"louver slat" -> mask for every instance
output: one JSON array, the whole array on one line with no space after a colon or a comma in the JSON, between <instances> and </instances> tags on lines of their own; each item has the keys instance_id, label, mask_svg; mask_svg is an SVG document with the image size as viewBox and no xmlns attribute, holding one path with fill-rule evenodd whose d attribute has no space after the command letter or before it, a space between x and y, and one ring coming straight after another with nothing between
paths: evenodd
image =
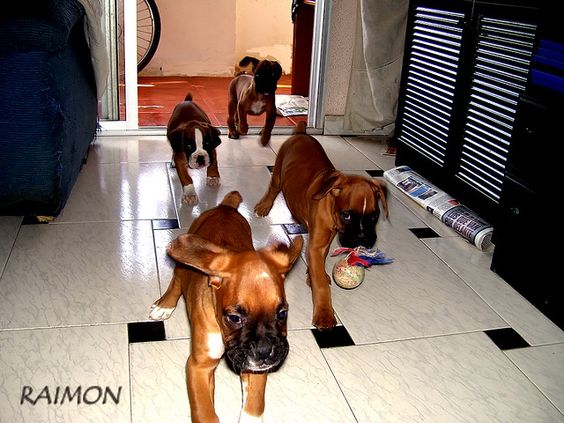
<instances>
[{"instance_id":1,"label":"louver slat","mask_svg":"<svg viewBox=\"0 0 564 423\"><path fill-rule=\"evenodd\" d=\"M402 128L398 140L416 150L421 154L442 166L444 164L450 126L454 92L459 61L464 15L459 13L417 6L407 71L407 84Z\"/></svg>"},{"instance_id":2,"label":"louver slat","mask_svg":"<svg viewBox=\"0 0 564 423\"><path fill-rule=\"evenodd\" d=\"M518 97L524 90L528 75L536 27L530 24L482 17L478 24L478 45L472 75L470 91L470 101L466 118L460 164L456 176L467 184L496 202L500 199L503 178Z\"/></svg>"}]
</instances>

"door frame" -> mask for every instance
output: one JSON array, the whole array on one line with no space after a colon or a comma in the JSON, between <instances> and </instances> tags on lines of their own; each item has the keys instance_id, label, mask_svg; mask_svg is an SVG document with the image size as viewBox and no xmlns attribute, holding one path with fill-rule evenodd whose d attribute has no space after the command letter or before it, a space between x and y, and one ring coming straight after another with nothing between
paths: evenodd
<instances>
[{"instance_id":1,"label":"door frame","mask_svg":"<svg viewBox=\"0 0 564 423\"><path fill-rule=\"evenodd\" d=\"M134 135L138 134L145 135L164 134L167 128L149 128L139 127L138 118L138 98L137 49L137 4L133 1L124 1L124 42L125 80L125 107L126 113L125 120L114 121L108 120L100 120L101 133L108 135ZM327 54L329 22L331 10L331 0L317 0L315 5L309 95L308 126L320 130L322 129L324 112L323 101L325 67ZM273 132L281 134L291 133L292 128L274 127Z\"/></svg>"}]
</instances>

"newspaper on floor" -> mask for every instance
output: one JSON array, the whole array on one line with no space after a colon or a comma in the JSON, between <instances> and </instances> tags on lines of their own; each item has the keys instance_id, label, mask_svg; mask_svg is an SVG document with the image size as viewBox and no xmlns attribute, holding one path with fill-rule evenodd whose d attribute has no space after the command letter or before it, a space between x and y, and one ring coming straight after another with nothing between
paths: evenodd
<instances>
[{"instance_id":1,"label":"newspaper on floor","mask_svg":"<svg viewBox=\"0 0 564 423\"><path fill-rule=\"evenodd\" d=\"M292 95L276 94L275 101L278 114L285 117L291 116L304 115L308 115L308 99L300 95Z\"/></svg>"},{"instance_id":2,"label":"newspaper on floor","mask_svg":"<svg viewBox=\"0 0 564 423\"><path fill-rule=\"evenodd\" d=\"M400 166L384 172L384 177L411 198L422 207L432 213L436 217L482 251L488 251L492 249L493 245L491 240L493 232L493 227L471 210L443 191L433 185L420 175L407 166Z\"/></svg>"}]
</instances>

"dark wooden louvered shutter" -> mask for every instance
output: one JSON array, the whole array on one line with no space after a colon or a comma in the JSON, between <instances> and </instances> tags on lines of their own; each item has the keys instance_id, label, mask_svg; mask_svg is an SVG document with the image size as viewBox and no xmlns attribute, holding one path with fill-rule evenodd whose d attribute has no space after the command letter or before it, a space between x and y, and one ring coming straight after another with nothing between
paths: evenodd
<instances>
[{"instance_id":1,"label":"dark wooden louvered shutter","mask_svg":"<svg viewBox=\"0 0 564 423\"><path fill-rule=\"evenodd\" d=\"M497 203L500 199L506 162L510 144L518 98L525 90L531 62L536 26L518 21L495 19L482 16L478 20L478 34L471 80L470 95L465 121L462 147L458 169L456 176L470 187Z\"/></svg>"},{"instance_id":2,"label":"dark wooden louvered shutter","mask_svg":"<svg viewBox=\"0 0 564 423\"><path fill-rule=\"evenodd\" d=\"M518 98L524 91L528 81L536 34L535 7L483 1L445 0L413 0L410 6L395 139L398 145L396 164L409 166L494 224L498 210L511 140Z\"/></svg>"},{"instance_id":3,"label":"dark wooden louvered shutter","mask_svg":"<svg viewBox=\"0 0 564 423\"><path fill-rule=\"evenodd\" d=\"M413 29L411 49L405 54L408 54L405 99L403 110L403 120L399 140L440 166L444 166L452 117L455 88L459 67L464 14L446 10L424 7L416 7Z\"/></svg>"}]
</instances>

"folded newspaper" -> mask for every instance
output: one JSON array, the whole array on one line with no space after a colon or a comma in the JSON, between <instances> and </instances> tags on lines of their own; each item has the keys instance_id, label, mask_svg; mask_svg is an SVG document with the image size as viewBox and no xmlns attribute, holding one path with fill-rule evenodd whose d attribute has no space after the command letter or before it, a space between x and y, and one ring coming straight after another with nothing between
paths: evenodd
<instances>
[{"instance_id":1,"label":"folded newspaper","mask_svg":"<svg viewBox=\"0 0 564 423\"><path fill-rule=\"evenodd\" d=\"M308 115L308 99L300 95L287 95L277 94L275 98L276 106L278 114L285 117L291 116L302 115Z\"/></svg>"},{"instance_id":2,"label":"folded newspaper","mask_svg":"<svg viewBox=\"0 0 564 423\"><path fill-rule=\"evenodd\" d=\"M493 227L471 210L461 204L455 199L426 180L407 166L400 166L384 172L384 177L424 208L430 212L436 217L482 251L488 251L492 249L493 245L491 240L493 232Z\"/></svg>"}]
</instances>

